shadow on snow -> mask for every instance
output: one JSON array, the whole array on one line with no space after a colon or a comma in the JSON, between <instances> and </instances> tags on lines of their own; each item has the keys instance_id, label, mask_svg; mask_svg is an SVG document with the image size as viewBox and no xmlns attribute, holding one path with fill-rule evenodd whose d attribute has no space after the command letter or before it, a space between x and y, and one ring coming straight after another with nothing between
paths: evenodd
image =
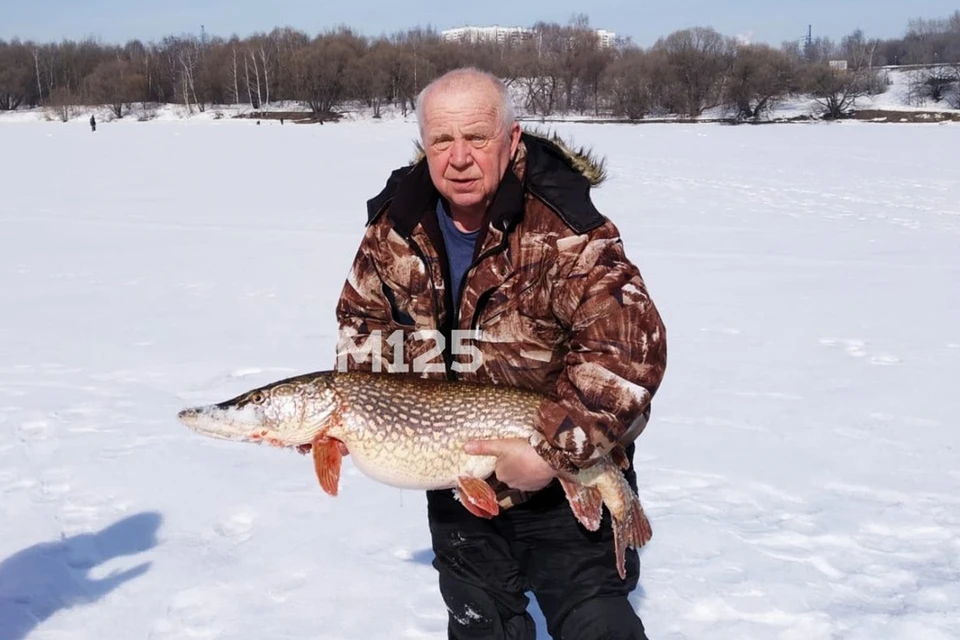
<instances>
[{"instance_id":1,"label":"shadow on snow","mask_svg":"<svg viewBox=\"0 0 960 640\"><path fill-rule=\"evenodd\" d=\"M88 575L99 565L115 558L144 552L156 546L156 535L162 520L158 512L143 512L125 518L97 532L80 534L34 545L20 551L0 562L0 640L24 640L34 629L60 610L91 603L103 598L128 581L143 575L151 567L148 561L123 571L115 571L99 579Z\"/></svg>"}]
</instances>

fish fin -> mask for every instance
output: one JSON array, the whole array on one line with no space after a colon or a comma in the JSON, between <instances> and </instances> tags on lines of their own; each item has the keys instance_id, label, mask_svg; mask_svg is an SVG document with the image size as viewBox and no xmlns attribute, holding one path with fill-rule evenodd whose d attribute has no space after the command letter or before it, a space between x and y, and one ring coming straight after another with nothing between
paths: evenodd
<instances>
[{"instance_id":1,"label":"fish fin","mask_svg":"<svg viewBox=\"0 0 960 640\"><path fill-rule=\"evenodd\" d=\"M617 446L610 450L611 459L617 466L623 470L626 470L630 468L630 463L625 450L622 446Z\"/></svg>"},{"instance_id":2,"label":"fish fin","mask_svg":"<svg viewBox=\"0 0 960 640\"><path fill-rule=\"evenodd\" d=\"M625 579L625 553L627 547L638 549L646 544L652 538L652 528L644 512L639 499L625 479L622 479L620 490L620 499L625 508L621 514L617 515L612 514L612 525L614 534L617 568L621 579Z\"/></svg>"},{"instance_id":3,"label":"fish fin","mask_svg":"<svg viewBox=\"0 0 960 640\"><path fill-rule=\"evenodd\" d=\"M490 519L499 513L499 506L496 494L491 486L483 479L465 476L460 476L457 482L459 499L469 512L479 517Z\"/></svg>"},{"instance_id":4,"label":"fish fin","mask_svg":"<svg viewBox=\"0 0 960 640\"><path fill-rule=\"evenodd\" d=\"M603 502L600 491L593 487L589 487L567 478L560 477L559 481L565 493L571 509L577 520L586 528L591 531L598 530L601 522Z\"/></svg>"},{"instance_id":5,"label":"fish fin","mask_svg":"<svg viewBox=\"0 0 960 640\"><path fill-rule=\"evenodd\" d=\"M331 496L337 496L342 459L342 455L336 440L319 436L312 441L312 449L315 471L320 484L324 491Z\"/></svg>"}]
</instances>

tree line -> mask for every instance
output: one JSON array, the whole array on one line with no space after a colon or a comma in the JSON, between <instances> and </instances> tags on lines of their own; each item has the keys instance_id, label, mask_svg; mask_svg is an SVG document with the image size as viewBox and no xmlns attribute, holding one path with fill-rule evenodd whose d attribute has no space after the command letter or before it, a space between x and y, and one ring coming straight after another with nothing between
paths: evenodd
<instances>
[{"instance_id":1,"label":"tree line","mask_svg":"<svg viewBox=\"0 0 960 640\"><path fill-rule=\"evenodd\" d=\"M960 10L947 18L911 20L902 39L870 39L859 29L837 42L827 38L790 41L778 47L743 42L703 26L673 32L646 49L622 38L614 47L602 47L585 14L565 23L536 23L529 38L501 43L464 43L444 41L434 29L417 27L385 37L369 38L343 26L314 36L289 27L243 37L170 36L148 44L134 39L123 45L105 45L92 40L45 43L0 40L0 110L42 106L61 111L65 120L76 106L106 105L121 118L136 104L182 104L189 112L204 111L214 105L248 105L253 111L280 101L299 102L317 117L329 117L351 104L362 104L378 118L385 104L413 111L417 92L448 69L469 64L493 72L509 84L519 104L528 114L544 116L560 113L639 119L653 114L693 116L721 106L733 117L746 120L760 118L788 95L805 94L815 97L829 117L841 117L856 98L885 90L878 68L887 65L925 65L912 74L910 94L917 103L944 101L960 109Z\"/></svg>"}]
</instances>

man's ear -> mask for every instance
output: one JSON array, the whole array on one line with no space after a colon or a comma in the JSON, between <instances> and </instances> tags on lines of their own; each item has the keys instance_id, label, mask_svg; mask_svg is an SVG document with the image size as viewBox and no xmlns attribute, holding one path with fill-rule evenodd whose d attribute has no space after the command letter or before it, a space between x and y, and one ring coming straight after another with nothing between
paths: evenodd
<instances>
[{"instance_id":1,"label":"man's ear","mask_svg":"<svg viewBox=\"0 0 960 640\"><path fill-rule=\"evenodd\" d=\"M511 126L510 131L510 157L513 158L519 145L521 134L521 127L519 123L515 121Z\"/></svg>"}]
</instances>

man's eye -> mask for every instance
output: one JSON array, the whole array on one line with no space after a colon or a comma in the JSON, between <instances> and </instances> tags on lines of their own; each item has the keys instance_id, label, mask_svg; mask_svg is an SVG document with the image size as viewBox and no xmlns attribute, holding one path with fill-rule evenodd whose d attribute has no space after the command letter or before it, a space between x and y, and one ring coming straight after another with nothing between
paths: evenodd
<instances>
[{"instance_id":1,"label":"man's eye","mask_svg":"<svg viewBox=\"0 0 960 640\"><path fill-rule=\"evenodd\" d=\"M442 140L438 140L433 142L432 146L435 150L439 151L443 151L449 148L452 141L447 139Z\"/></svg>"}]
</instances>

